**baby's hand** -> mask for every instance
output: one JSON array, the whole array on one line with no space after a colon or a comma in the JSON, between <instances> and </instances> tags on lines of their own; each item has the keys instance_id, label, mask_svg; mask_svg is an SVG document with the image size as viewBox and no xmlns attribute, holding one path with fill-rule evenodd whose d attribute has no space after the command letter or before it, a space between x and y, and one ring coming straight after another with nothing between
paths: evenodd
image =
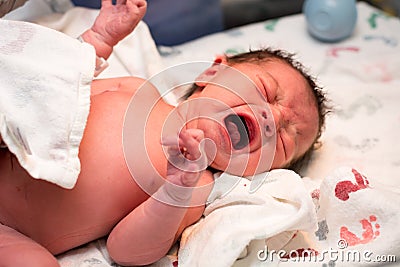
<instances>
[{"instance_id":1,"label":"baby's hand","mask_svg":"<svg viewBox=\"0 0 400 267\"><path fill-rule=\"evenodd\" d=\"M138 23L144 15L146 10L146 1L142 0L117 0L115 5L112 4L112 0L102 0L102 6L99 14L92 28L96 32L100 34L104 39L105 42L112 46L113 46L132 32Z\"/></svg>"},{"instance_id":2,"label":"baby's hand","mask_svg":"<svg viewBox=\"0 0 400 267\"><path fill-rule=\"evenodd\" d=\"M204 150L204 145L203 143L204 135L203 131L196 129L189 129L187 130L183 129L180 133L178 139L178 145L176 139L177 138L167 138L163 140L163 145L167 146L168 152L167 180L176 185L187 187L195 187L201 174L207 167L207 159Z\"/></svg>"},{"instance_id":3,"label":"baby's hand","mask_svg":"<svg viewBox=\"0 0 400 267\"><path fill-rule=\"evenodd\" d=\"M102 6L99 13L92 27L84 33L82 34L82 38L87 42L92 44L96 49L96 54L107 59L115 45L133 31L136 26L143 17L146 11L146 6L147 4L145 0L117 0L115 5L112 4L112 0L102 0Z\"/></svg>"}]
</instances>

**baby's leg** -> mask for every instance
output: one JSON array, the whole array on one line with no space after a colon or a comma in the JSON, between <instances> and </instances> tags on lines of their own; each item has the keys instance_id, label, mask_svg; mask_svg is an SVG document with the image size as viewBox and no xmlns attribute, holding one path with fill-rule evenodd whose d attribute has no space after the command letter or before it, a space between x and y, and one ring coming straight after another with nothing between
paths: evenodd
<instances>
[{"instance_id":1,"label":"baby's leg","mask_svg":"<svg viewBox=\"0 0 400 267\"><path fill-rule=\"evenodd\" d=\"M33 267L58 267L60 266L54 256L47 250L36 242L13 229L4 225L0 224L0 266L5 267L24 267L28 266Z\"/></svg>"}]
</instances>

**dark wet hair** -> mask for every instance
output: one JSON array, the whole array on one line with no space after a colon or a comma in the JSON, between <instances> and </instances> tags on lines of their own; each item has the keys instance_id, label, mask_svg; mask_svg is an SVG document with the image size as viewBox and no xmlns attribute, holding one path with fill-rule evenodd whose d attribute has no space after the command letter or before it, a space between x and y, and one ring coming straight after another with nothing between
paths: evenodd
<instances>
[{"instance_id":1,"label":"dark wet hair","mask_svg":"<svg viewBox=\"0 0 400 267\"><path fill-rule=\"evenodd\" d=\"M329 102L322 88L317 85L316 78L310 75L304 65L295 59L296 55L280 49L264 48L265 49L255 50L230 56L226 55L226 58L228 65L244 63L252 63L257 64L266 62L270 60L280 60L287 63L299 72L304 77L308 84L314 97L318 111L319 123L318 131L313 143L307 151L302 155L294 159L286 166L281 166L298 172L310 161L314 151L321 146L320 138L325 127L325 120L326 116L331 110L331 109L328 103ZM192 95L195 91L203 89L202 88L194 84L186 93L182 98L187 98Z\"/></svg>"}]
</instances>

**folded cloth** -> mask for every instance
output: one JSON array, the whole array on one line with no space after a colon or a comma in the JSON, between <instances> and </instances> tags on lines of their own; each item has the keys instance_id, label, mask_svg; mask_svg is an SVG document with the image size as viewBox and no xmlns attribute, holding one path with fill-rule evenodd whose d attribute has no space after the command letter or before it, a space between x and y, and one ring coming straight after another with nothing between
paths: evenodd
<instances>
[{"instance_id":1,"label":"folded cloth","mask_svg":"<svg viewBox=\"0 0 400 267\"><path fill-rule=\"evenodd\" d=\"M267 173L262 173L252 179L258 179L262 176L263 183L253 193L250 188L251 180L223 173L215 180L215 184L209 199L209 203L204 212L204 218L184 231L181 241L181 246L178 255L179 266L233 266L253 266L256 260L260 263L257 254L262 259L266 244L273 244L275 250L282 248L293 236L297 230L316 231L317 222L315 210L312 199L299 175L289 170L274 170Z\"/></svg>"},{"instance_id":2,"label":"folded cloth","mask_svg":"<svg viewBox=\"0 0 400 267\"><path fill-rule=\"evenodd\" d=\"M78 156L79 148L89 111L90 101L90 88L95 66L95 52L93 47L53 30L30 23L4 20L0 20L0 134L11 152L15 154L20 163L29 173L32 177L46 180L65 188L72 188L75 184L80 171L80 164Z\"/></svg>"},{"instance_id":3,"label":"folded cloth","mask_svg":"<svg viewBox=\"0 0 400 267\"><path fill-rule=\"evenodd\" d=\"M204 211L204 218L184 231L178 256L179 266L294 266L367 266L376 266L380 264L393 263L400 255L400 232L398 228L400 217L399 201L400 197L399 188L382 184L377 180L371 180L355 169L348 167L341 167L324 179L319 186L306 178L301 179L296 173L286 170L275 170L263 175L268 175L256 192L250 193L250 181L243 178L223 174L217 179L209 199L210 203Z\"/></svg>"}]
</instances>

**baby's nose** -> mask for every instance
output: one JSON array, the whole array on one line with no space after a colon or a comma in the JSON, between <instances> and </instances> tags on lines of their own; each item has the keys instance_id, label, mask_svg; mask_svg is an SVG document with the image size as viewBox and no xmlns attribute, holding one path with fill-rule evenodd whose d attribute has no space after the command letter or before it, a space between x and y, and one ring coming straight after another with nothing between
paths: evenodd
<instances>
[{"instance_id":1,"label":"baby's nose","mask_svg":"<svg viewBox=\"0 0 400 267\"><path fill-rule=\"evenodd\" d=\"M268 106L261 108L258 109L257 113L258 120L260 125L259 125L265 137L269 138L275 135L276 129L274 119L274 117L271 110L270 110Z\"/></svg>"}]
</instances>

